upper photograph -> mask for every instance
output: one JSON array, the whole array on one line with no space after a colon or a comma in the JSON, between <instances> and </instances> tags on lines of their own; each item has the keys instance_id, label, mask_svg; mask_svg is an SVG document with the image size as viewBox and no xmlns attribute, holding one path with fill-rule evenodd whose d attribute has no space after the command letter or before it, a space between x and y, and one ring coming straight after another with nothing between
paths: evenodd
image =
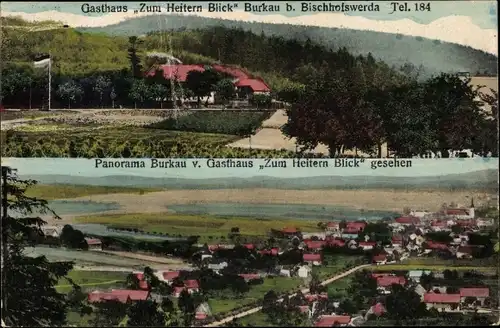
<instances>
[{"instance_id":1,"label":"upper photograph","mask_svg":"<svg viewBox=\"0 0 500 328\"><path fill-rule=\"evenodd\" d=\"M431 158L498 157L498 44L497 3L493 1L443 1L393 2L389 1L309 2L170 2L1 2L0 105L2 157L141 158L287 158L302 157Z\"/></svg>"}]
</instances>

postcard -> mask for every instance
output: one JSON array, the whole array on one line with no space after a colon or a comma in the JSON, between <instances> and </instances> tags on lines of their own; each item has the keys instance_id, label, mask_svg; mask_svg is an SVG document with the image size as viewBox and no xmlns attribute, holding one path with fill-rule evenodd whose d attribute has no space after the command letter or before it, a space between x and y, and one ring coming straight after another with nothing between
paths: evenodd
<instances>
[{"instance_id":1,"label":"postcard","mask_svg":"<svg viewBox=\"0 0 500 328\"><path fill-rule=\"evenodd\" d=\"M455 1L401 2L379 1L319 2L78 2L2 3L2 157L143 158L251 158L333 157L402 158L498 157L497 125L498 59L497 7L494 1Z\"/></svg>"}]
</instances>

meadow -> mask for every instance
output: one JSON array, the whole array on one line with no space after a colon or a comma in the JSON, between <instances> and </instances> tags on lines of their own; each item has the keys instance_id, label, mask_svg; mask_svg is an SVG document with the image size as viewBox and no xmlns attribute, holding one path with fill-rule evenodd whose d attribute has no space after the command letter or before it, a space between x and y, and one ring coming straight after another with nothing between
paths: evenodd
<instances>
[{"instance_id":1,"label":"meadow","mask_svg":"<svg viewBox=\"0 0 500 328\"><path fill-rule=\"evenodd\" d=\"M106 271L93 271L73 270L68 273L67 278L71 279L74 283L80 286L84 292L100 288L105 289L122 287L126 281L127 272ZM69 281L65 278L61 278L58 282L56 286L57 291L63 293L67 293L71 291L73 287Z\"/></svg>"},{"instance_id":2,"label":"meadow","mask_svg":"<svg viewBox=\"0 0 500 328\"><path fill-rule=\"evenodd\" d=\"M373 271L378 271L382 272L387 271L398 271L419 270L442 271L446 270L469 271L479 271L485 273L495 273L499 266L495 264L495 259L450 259L450 260L435 258L420 258L418 259L410 259L398 264L392 264L376 266L374 265L369 268Z\"/></svg>"}]
</instances>

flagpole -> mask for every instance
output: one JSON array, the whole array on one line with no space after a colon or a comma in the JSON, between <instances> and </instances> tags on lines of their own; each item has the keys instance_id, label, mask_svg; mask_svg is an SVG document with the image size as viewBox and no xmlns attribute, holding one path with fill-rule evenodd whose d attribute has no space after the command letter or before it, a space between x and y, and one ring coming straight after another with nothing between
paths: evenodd
<instances>
[{"instance_id":1,"label":"flagpole","mask_svg":"<svg viewBox=\"0 0 500 328\"><path fill-rule=\"evenodd\" d=\"M48 111L52 110L51 109L51 56L49 52L49 58L48 75Z\"/></svg>"}]
</instances>

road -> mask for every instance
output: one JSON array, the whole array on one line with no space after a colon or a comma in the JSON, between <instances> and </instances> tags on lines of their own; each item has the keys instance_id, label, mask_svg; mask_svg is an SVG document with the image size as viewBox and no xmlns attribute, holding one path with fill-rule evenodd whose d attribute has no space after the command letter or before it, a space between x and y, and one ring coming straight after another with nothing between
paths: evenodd
<instances>
[{"instance_id":1,"label":"road","mask_svg":"<svg viewBox=\"0 0 500 328\"><path fill-rule=\"evenodd\" d=\"M232 320L240 318L253 314L262 310L262 305L257 307L253 308L235 315L227 317L219 321L208 324L202 327L217 327L223 325L232 321ZM353 268L343 273L321 282L321 285L325 286L335 281L343 278L361 269L371 266L371 264L365 264ZM300 291L304 294L309 292L307 288ZM289 294L289 298L295 296L297 293ZM277 301L281 301L284 299L282 298Z\"/></svg>"}]
</instances>

